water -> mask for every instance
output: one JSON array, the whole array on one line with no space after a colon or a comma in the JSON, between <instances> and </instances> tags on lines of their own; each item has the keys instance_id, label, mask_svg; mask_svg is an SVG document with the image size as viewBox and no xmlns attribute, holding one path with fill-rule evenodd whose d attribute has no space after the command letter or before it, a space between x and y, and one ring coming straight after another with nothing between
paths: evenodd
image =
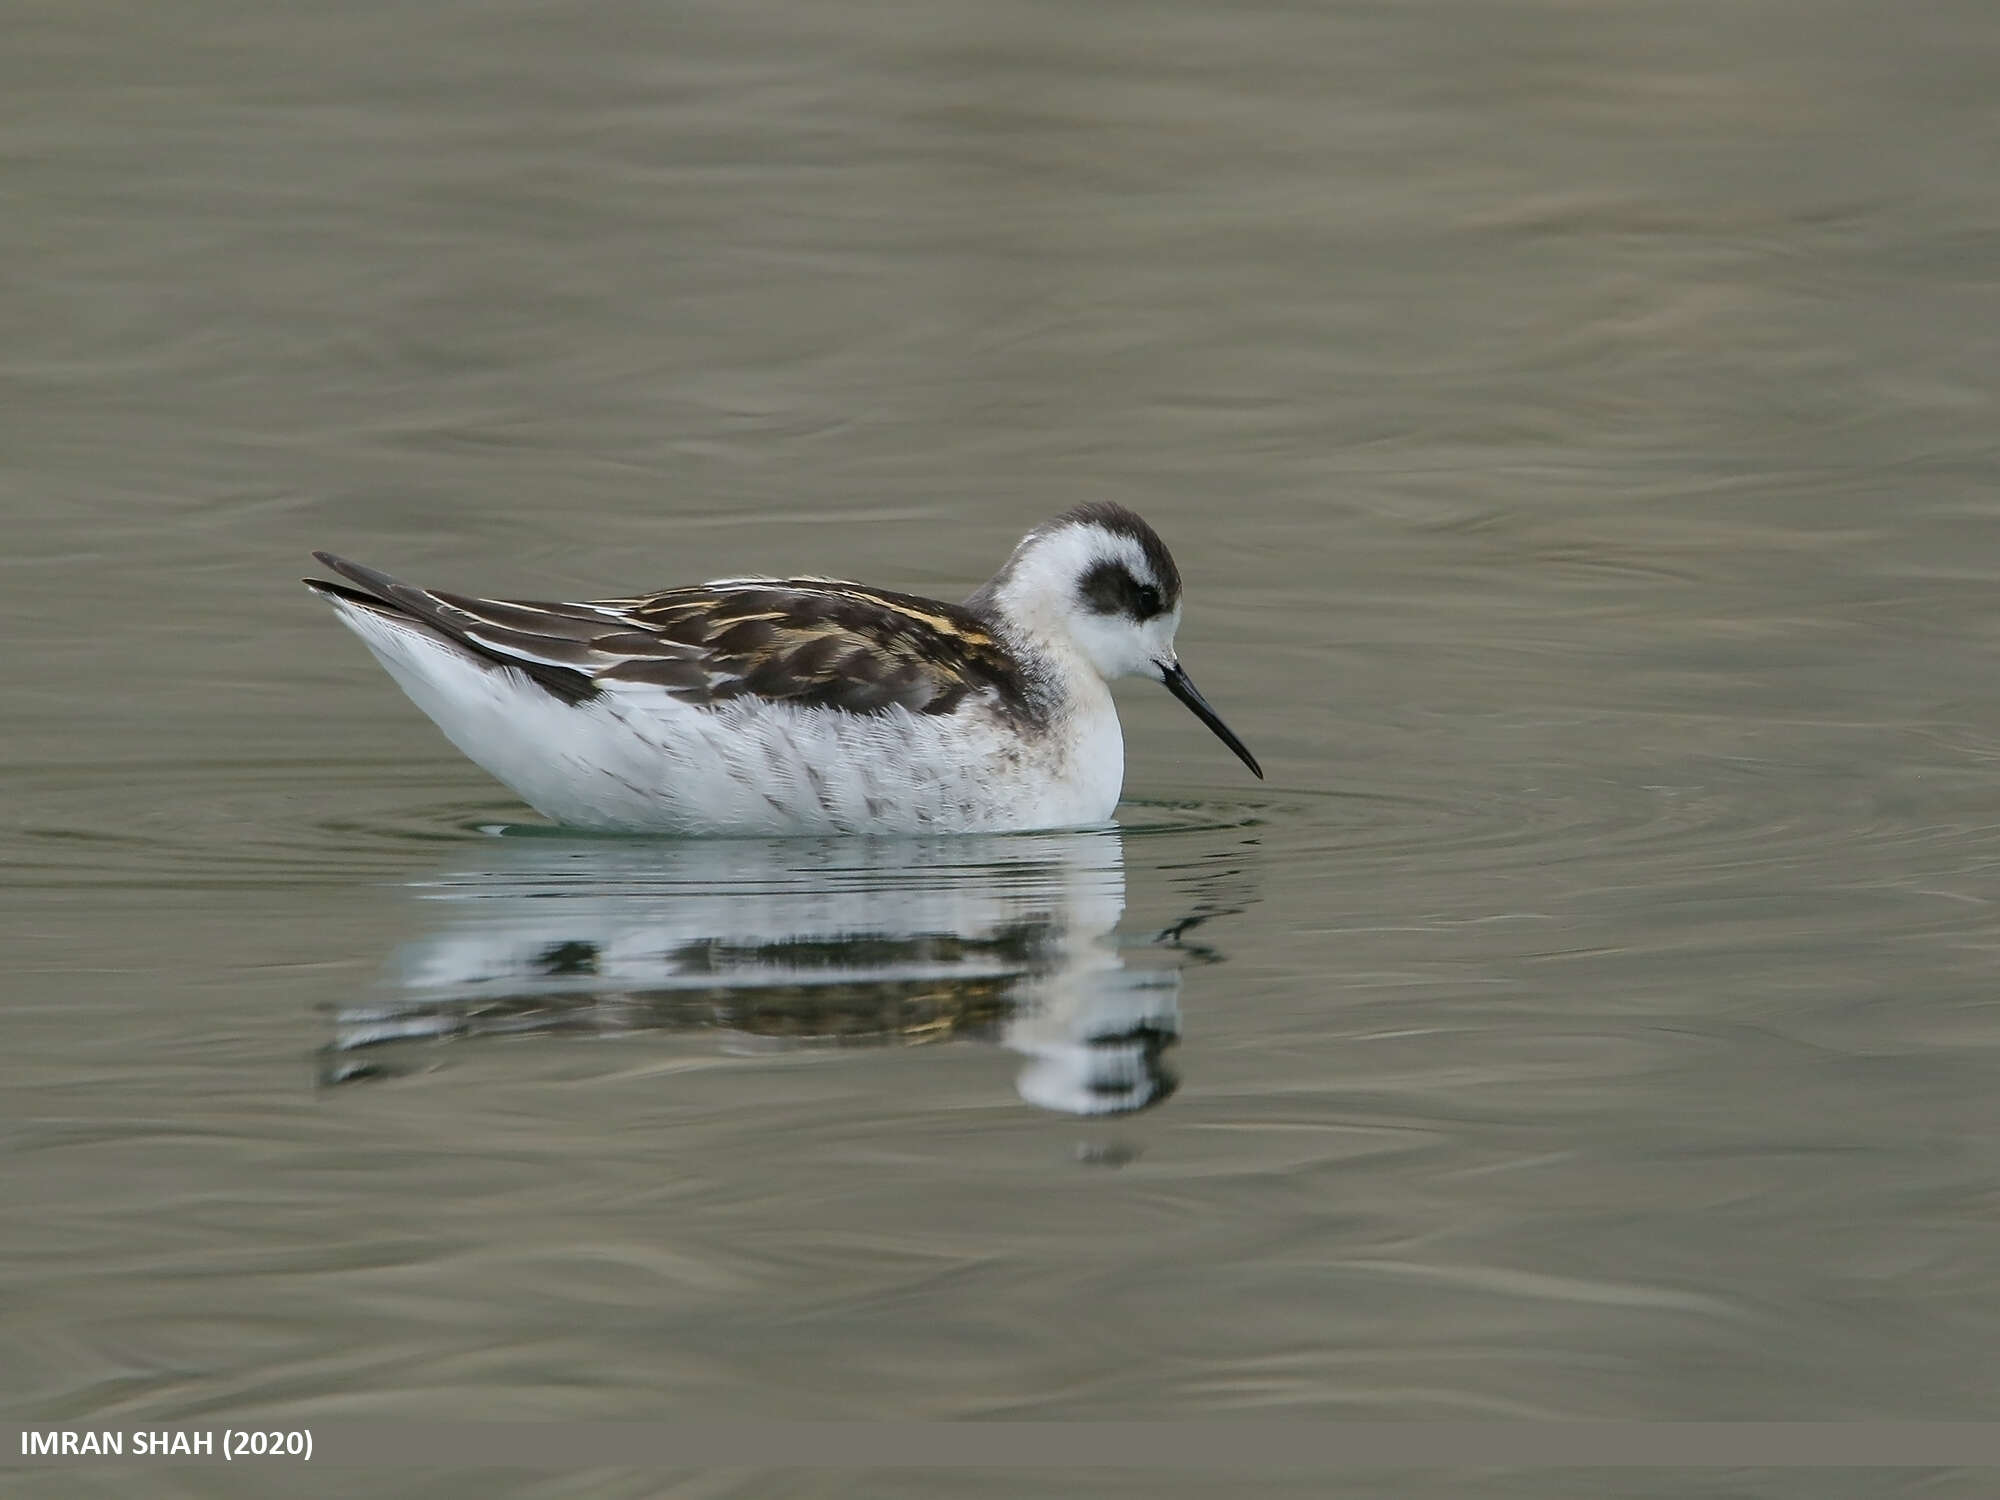
<instances>
[{"instance_id":1,"label":"water","mask_svg":"<svg viewBox=\"0 0 2000 1500\"><path fill-rule=\"evenodd\" d=\"M1417 7L897 5L346 6L299 13L203 3L30 9L2 52L0 366L0 849L6 1204L0 1392L24 1420L110 1424L394 1417L1210 1418L1989 1419L1995 1390L2000 806L2000 456L2000 164L1991 6L1451 4ZM665 846L519 835L527 813L447 747L295 580L315 545L468 591L599 595L746 571L804 568L958 597L1035 521L1086 497L1131 503L1160 527L1188 575L1187 664L1271 774L1261 785L1157 689L1122 694L1131 758L1121 832L999 841ZM867 1483L868 1493L1005 1493L965 1474ZM1542 1476L1484 1478L1494 1494L1604 1493ZM1880 1475L1864 1492L1958 1493L1955 1478ZM764 1475L743 1493L828 1493L842 1482Z\"/></svg>"}]
</instances>

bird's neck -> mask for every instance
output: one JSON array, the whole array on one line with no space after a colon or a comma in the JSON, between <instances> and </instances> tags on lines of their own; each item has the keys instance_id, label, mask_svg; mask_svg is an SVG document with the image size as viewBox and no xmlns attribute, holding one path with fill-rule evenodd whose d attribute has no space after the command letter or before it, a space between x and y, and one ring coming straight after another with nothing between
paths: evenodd
<instances>
[{"instance_id":1,"label":"bird's neck","mask_svg":"<svg viewBox=\"0 0 2000 1500\"><path fill-rule=\"evenodd\" d=\"M964 605L1001 640L1018 663L1045 711L1054 715L1110 712L1111 700L1108 685L1065 626L1062 611L1042 593L1007 586L1013 581L1003 573L969 598Z\"/></svg>"}]
</instances>

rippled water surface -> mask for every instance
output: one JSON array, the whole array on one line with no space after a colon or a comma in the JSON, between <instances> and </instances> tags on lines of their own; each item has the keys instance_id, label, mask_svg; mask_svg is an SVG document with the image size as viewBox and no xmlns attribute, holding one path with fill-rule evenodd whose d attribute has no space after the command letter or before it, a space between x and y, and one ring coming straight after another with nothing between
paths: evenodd
<instances>
[{"instance_id":1,"label":"rippled water surface","mask_svg":"<svg viewBox=\"0 0 2000 1500\"><path fill-rule=\"evenodd\" d=\"M0 939L5 941L0 1392L23 1419L105 1424L391 1417L1992 1419L2000 1376L2000 410L2000 13L1985 3L1319 6L353 4L302 10L202 3L28 8L0 55L0 328ZM1270 773L1260 784L1156 687L1121 691L1130 761L1119 830L1012 838L672 843L556 836L446 745L296 579L316 546L472 592L595 596L746 571L806 569L957 598L1037 519L1091 497L1140 508L1174 546L1189 584L1183 658ZM899 1475L856 1494L1009 1493L978 1476ZM1604 1494L1585 1482L1486 1476L1493 1494ZM1951 1476L1884 1476L1861 1493L1961 1494ZM659 1494L658 1478L603 1475L577 1493ZM773 1474L743 1494L834 1493Z\"/></svg>"}]
</instances>

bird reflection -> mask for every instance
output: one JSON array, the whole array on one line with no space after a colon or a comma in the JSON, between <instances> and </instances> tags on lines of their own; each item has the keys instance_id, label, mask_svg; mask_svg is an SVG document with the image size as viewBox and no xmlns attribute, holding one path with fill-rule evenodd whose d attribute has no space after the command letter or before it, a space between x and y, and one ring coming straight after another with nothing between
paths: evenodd
<instances>
[{"instance_id":1,"label":"bird reflection","mask_svg":"<svg viewBox=\"0 0 2000 1500\"><path fill-rule=\"evenodd\" d=\"M1168 1097L1176 1084L1163 1056L1179 1036L1180 934L1201 912L1152 939L1116 936L1125 901L1122 839L1116 829L1069 833L901 839L638 841L514 833L411 891L436 909L433 930L395 956L385 997L338 1009L321 1076L331 1083L394 1072L413 1045L496 1034L716 1030L741 1045L913 1044L968 1037L997 1042L1025 1057L1015 1087L1029 1104L1075 1115L1139 1111Z\"/></svg>"}]
</instances>

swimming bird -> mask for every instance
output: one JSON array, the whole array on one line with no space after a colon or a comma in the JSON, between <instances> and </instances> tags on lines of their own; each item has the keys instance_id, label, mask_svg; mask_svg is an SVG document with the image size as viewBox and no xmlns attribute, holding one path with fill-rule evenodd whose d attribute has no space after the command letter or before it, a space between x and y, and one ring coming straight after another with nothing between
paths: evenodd
<instances>
[{"instance_id":1,"label":"swimming bird","mask_svg":"<svg viewBox=\"0 0 2000 1500\"><path fill-rule=\"evenodd\" d=\"M1132 675L1160 681L1262 779L1257 760L1197 691L1174 651L1183 606L1180 572L1153 528L1126 507L1102 502L1079 506L1029 531L1000 570L960 605L820 577L734 578L638 596L576 603L498 601L417 587L323 551L313 555L344 582L308 578L413 700L463 753L556 823L583 829L684 834L1003 832L1106 823L1123 789L1123 736L1107 682Z\"/></svg>"}]
</instances>

